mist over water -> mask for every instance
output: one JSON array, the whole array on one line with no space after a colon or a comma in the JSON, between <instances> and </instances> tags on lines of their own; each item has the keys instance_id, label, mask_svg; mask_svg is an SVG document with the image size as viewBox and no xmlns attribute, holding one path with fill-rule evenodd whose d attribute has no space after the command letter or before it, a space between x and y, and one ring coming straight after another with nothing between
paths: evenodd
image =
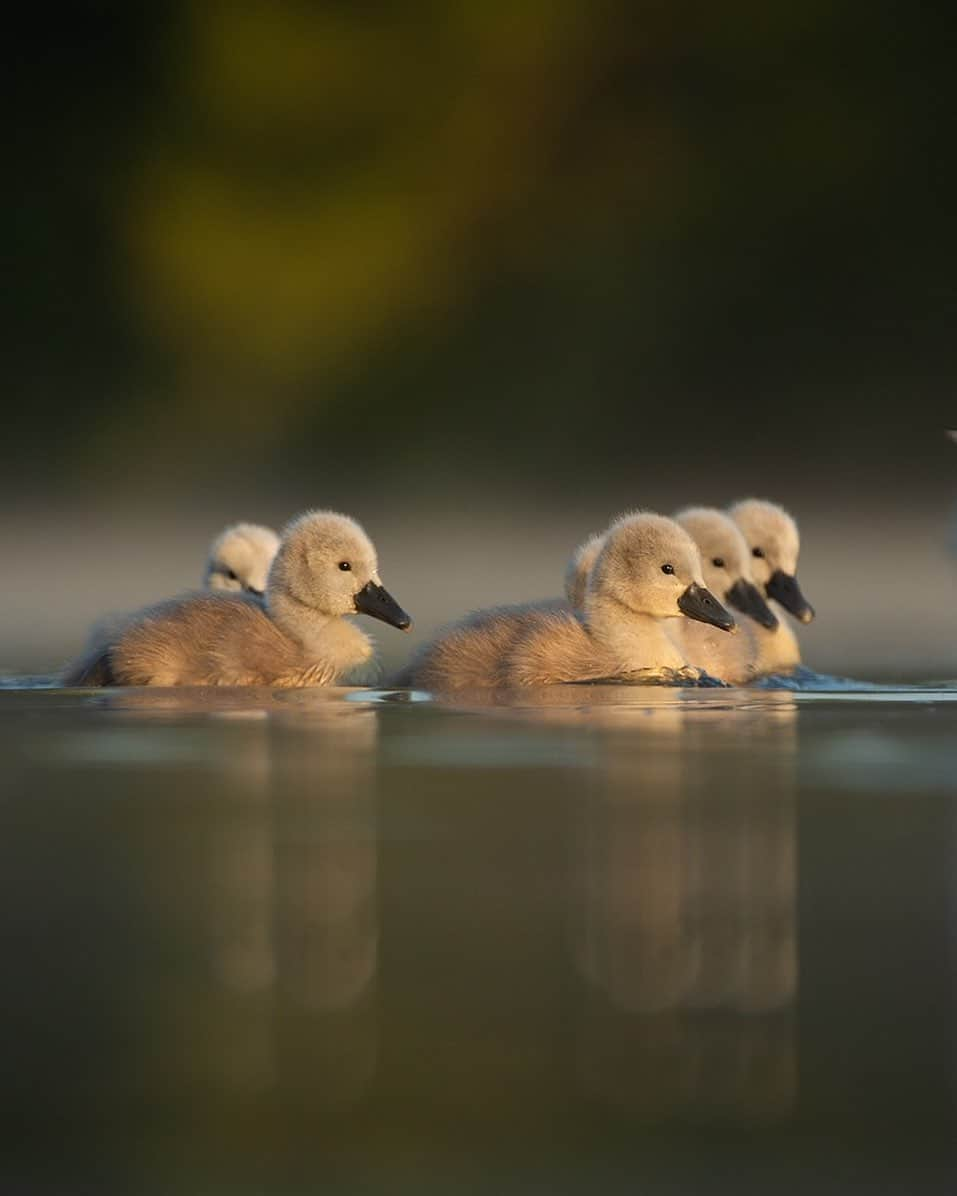
<instances>
[{"instance_id":1,"label":"mist over water","mask_svg":"<svg viewBox=\"0 0 957 1196\"><path fill-rule=\"evenodd\" d=\"M183 505L132 504L127 511L103 507L26 505L12 509L0 526L0 554L6 563L0 631L0 672L39 673L57 668L81 650L92 623L107 613L127 611L199 586L209 541L222 527L240 517L279 526L306 506L330 506L356 514L375 541L384 583L414 618L408 635L365 619L359 621L376 639L386 681L435 630L473 609L560 595L565 567L574 547L620 512L639 505L668 512L689 501L726 503L747 489L722 476L710 483L690 474L655 483L618 477L610 488L541 496L518 490L506 497L459 484L413 500L400 487L390 496L363 495L319 481L284 500L268 494ZM813 625L797 628L805 664L818 673L882 682L957 677L957 645L952 616L957 567L949 542L957 451L940 437L948 453L934 492L903 505L875 490L833 512L830 494L771 492L795 512L802 532L801 583L819 612Z\"/></svg>"}]
</instances>

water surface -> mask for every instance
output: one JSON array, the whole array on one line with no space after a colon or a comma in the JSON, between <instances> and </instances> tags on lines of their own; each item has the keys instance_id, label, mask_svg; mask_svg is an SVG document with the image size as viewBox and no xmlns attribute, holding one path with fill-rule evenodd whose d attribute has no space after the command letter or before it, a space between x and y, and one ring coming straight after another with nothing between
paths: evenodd
<instances>
[{"instance_id":1,"label":"water surface","mask_svg":"<svg viewBox=\"0 0 957 1196\"><path fill-rule=\"evenodd\" d=\"M2 1191L153 1193L446 1192L950 1192L954 1190L957 691L943 688L831 692L650 690L613 686L433 702L425 694L358 691L0 691L0 738L5 774L0 809L3 1108Z\"/></svg>"}]
</instances>

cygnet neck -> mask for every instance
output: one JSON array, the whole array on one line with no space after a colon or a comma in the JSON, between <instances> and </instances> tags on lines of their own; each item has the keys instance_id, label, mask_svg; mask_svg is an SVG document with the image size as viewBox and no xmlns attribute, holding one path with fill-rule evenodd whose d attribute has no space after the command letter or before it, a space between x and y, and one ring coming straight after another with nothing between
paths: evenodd
<instances>
[{"instance_id":1,"label":"cygnet neck","mask_svg":"<svg viewBox=\"0 0 957 1196\"><path fill-rule=\"evenodd\" d=\"M267 587L265 602L269 615L281 630L307 650L316 647L337 617L317 610L301 601L284 589Z\"/></svg>"},{"instance_id":2,"label":"cygnet neck","mask_svg":"<svg viewBox=\"0 0 957 1196\"><path fill-rule=\"evenodd\" d=\"M636 669L656 667L681 668L687 661L667 634L665 619L646 613L634 611L616 599L605 595L587 594L586 599L586 622L592 635L626 667Z\"/></svg>"},{"instance_id":3,"label":"cygnet neck","mask_svg":"<svg viewBox=\"0 0 957 1196\"><path fill-rule=\"evenodd\" d=\"M267 592L266 603L270 616L284 634L298 643L305 657L322 662L336 677L346 676L372 659L374 651L373 640L347 618L319 611L306 605L286 592Z\"/></svg>"}]
</instances>

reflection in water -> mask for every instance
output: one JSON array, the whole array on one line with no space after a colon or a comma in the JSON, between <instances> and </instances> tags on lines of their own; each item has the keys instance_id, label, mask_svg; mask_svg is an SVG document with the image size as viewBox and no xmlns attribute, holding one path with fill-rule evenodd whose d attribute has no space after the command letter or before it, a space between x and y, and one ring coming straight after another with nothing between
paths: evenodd
<instances>
[{"instance_id":1,"label":"reflection in water","mask_svg":"<svg viewBox=\"0 0 957 1196\"><path fill-rule=\"evenodd\" d=\"M351 1104L363 1094L376 1069L375 981L378 953L376 824L375 820L376 712L370 707L293 690L291 697L270 694L261 706L233 712L229 696L205 712L234 723L236 733L207 784L206 808L195 843L180 831L170 849L179 854L187 883L179 886L165 858L162 873L152 877L152 900L170 938L198 953L206 965L190 971L186 989L154 994L161 1027L157 1042L159 1067L184 1069L195 1087L251 1095L278 1085L289 1099L323 1107ZM124 694L123 709L156 709L151 701ZM199 696L186 693L179 711L193 713ZM175 714L177 700L167 692L159 700L163 709ZM197 973L207 977L198 993Z\"/></svg>"},{"instance_id":2,"label":"reflection in water","mask_svg":"<svg viewBox=\"0 0 957 1196\"><path fill-rule=\"evenodd\" d=\"M0 800L0 944L7 965L0 991L1 1189L19 1192L596 1191L626 1185L646 1191L710 1192L722 1170L740 1193L825 1186L835 1174L860 1169L860 1190L950 1192L953 1145L951 894L955 695L848 703L804 694L568 687L467 707L341 694L0 694L4 790ZM800 1111L796 1114L795 804L801 800Z\"/></svg>"},{"instance_id":3,"label":"reflection in water","mask_svg":"<svg viewBox=\"0 0 957 1196\"><path fill-rule=\"evenodd\" d=\"M615 730L602 730L601 771L583 794L576 843L577 898L573 919L573 952L586 994L579 1067L586 1092L626 1109L653 1116L672 1114L767 1118L788 1115L796 1099L795 1007L797 987L794 705L786 694L778 706L751 719L739 708L732 723L720 706L682 706L667 698L633 712L628 735L620 733L626 721L618 709Z\"/></svg>"},{"instance_id":4,"label":"reflection in water","mask_svg":"<svg viewBox=\"0 0 957 1196\"><path fill-rule=\"evenodd\" d=\"M217 779L227 790L213 801L213 816L207 824L199 866L199 886L196 928L204 940L199 944L210 974L212 1002L221 1004L224 1014L211 1037L209 1063L220 1072L227 1087L248 1093L267 1088L274 1080L274 1054L268 1013L276 974L272 930L272 901L274 878L270 799L270 729L266 714L251 712L242 723L242 734Z\"/></svg>"},{"instance_id":5,"label":"reflection in water","mask_svg":"<svg viewBox=\"0 0 957 1196\"><path fill-rule=\"evenodd\" d=\"M324 1107L352 1104L362 1095L374 1075L376 1062L375 982L378 956L376 803L374 799L377 717L373 709L340 705L319 722L305 710L298 717L275 722L272 742L276 884L274 902L277 972L277 1049L281 1081L287 1095Z\"/></svg>"}]
</instances>

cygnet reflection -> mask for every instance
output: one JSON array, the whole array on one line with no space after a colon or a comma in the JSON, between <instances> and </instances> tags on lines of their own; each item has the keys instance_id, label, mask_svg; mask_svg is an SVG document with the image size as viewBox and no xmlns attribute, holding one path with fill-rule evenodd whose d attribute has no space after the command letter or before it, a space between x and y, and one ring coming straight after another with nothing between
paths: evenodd
<instances>
[{"instance_id":1,"label":"cygnet reflection","mask_svg":"<svg viewBox=\"0 0 957 1196\"><path fill-rule=\"evenodd\" d=\"M204 808L190 806L186 818L173 818L158 832L165 836L164 871L149 878L155 918L172 943L188 943L190 955L203 962L175 979L164 976L155 995L157 1066L168 1072L171 1067L198 1090L242 1095L273 1089L295 1108L347 1107L361 1098L375 1074L377 1054L376 983L378 952L376 809L375 796L377 713L370 705L344 701L340 690L265 692L243 711L232 695L214 695L210 737L223 746L218 755L203 752L211 767ZM154 696L172 714L176 698L191 708L200 697L186 690ZM155 719L153 693L140 695Z\"/></svg>"},{"instance_id":2,"label":"cygnet reflection","mask_svg":"<svg viewBox=\"0 0 957 1196\"><path fill-rule=\"evenodd\" d=\"M586 994L578 1056L581 1080L589 1095L644 1116L698 1116L746 1120L788 1116L796 1098L797 897L794 758L795 708L791 695L781 693L770 702L741 703L729 711L687 703L635 714L627 734L621 727L602 732L600 779L582 795L574 834L576 883L572 914L572 951Z\"/></svg>"}]
</instances>

